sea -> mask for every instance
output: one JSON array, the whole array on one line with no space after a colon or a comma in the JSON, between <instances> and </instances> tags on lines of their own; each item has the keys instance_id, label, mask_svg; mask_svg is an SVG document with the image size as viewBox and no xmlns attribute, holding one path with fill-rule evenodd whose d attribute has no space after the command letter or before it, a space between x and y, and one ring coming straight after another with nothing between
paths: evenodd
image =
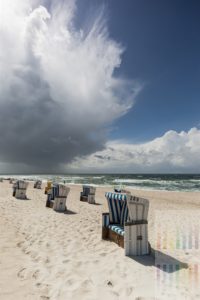
<instances>
[{"instance_id":1,"label":"sea","mask_svg":"<svg viewBox=\"0 0 200 300\"><path fill-rule=\"evenodd\" d=\"M53 174L41 175L36 174L30 175L18 175L8 174L6 175L1 175L1 177L6 178L22 179L34 181L38 179L45 181L50 180L54 182L60 183L71 184L89 184L97 186L124 188L130 188L142 190L156 190L175 191L198 192L200 191L200 174L63 174L51 175Z\"/></svg>"}]
</instances>

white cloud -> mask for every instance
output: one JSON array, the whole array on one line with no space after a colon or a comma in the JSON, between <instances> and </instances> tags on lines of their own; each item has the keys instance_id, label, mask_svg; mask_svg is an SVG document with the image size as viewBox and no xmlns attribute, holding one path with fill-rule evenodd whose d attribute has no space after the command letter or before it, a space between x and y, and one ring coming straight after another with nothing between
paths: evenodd
<instances>
[{"instance_id":1,"label":"white cloud","mask_svg":"<svg viewBox=\"0 0 200 300\"><path fill-rule=\"evenodd\" d=\"M134 81L114 76L114 70L120 66L123 47L110 38L102 10L87 31L75 29L73 22L77 8L75 0L58 1L54 0L48 2L48 8L43 6L47 1L15 0L0 0L0 83L0 161L14 164L21 163L37 170L37 166L43 170L56 170L63 164L72 160L75 156L88 154L103 149L106 138L106 129L114 120L124 115L133 105L136 97L142 86Z\"/></svg>"},{"instance_id":2,"label":"white cloud","mask_svg":"<svg viewBox=\"0 0 200 300\"><path fill-rule=\"evenodd\" d=\"M69 166L72 171L83 170L86 172L92 172L96 170L100 172L106 172L110 173L115 172L123 173L130 172L136 173L141 172L199 172L200 168L200 162L199 158L200 152L200 130L196 128L192 128L187 132L183 131L179 133L175 131L168 131L163 136L143 144L130 144L118 141L114 141L106 143L106 149L95 153L86 157L78 158L71 164Z\"/></svg>"}]
</instances>

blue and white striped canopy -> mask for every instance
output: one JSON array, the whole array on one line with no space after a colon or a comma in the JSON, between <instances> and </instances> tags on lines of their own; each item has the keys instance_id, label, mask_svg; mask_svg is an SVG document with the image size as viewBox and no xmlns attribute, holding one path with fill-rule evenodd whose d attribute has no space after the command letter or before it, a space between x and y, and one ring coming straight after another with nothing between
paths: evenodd
<instances>
[{"instance_id":1,"label":"blue and white striped canopy","mask_svg":"<svg viewBox=\"0 0 200 300\"><path fill-rule=\"evenodd\" d=\"M105 195L107 199L123 200L125 201L127 198L126 194L117 193L107 192Z\"/></svg>"},{"instance_id":2,"label":"blue and white striped canopy","mask_svg":"<svg viewBox=\"0 0 200 300\"><path fill-rule=\"evenodd\" d=\"M124 225L128 218L128 212L127 199L126 194L117 193L107 192L105 195L107 199L109 211L109 215L110 223L113 224L121 224L123 227Z\"/></svg>"}]
</instances>

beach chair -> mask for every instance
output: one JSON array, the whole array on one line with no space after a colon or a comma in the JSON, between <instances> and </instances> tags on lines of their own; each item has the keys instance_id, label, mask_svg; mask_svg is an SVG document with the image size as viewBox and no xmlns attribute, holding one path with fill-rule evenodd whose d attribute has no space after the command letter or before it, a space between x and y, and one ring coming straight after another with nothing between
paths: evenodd
<instances>
[{"instance_id":1,"label":"beach chair","mask_svg":"<svg viewBox=\"0 0 200 300\"><path fill-rule=\"evenodd\" d=\"M107 203L108 203L109 213L103 213L102 218L102 239L110 240L116 243L121 247L125 249L125 255L129 256L140 255L146 255L150 253L150 245L148 242L148 221L147 221L149 206L149 201L145 199L141 198L135 197L128 193L106 193Z\"/></svg>"},{"instance_id":2,"label":"beach chair","mask_svg":"<svg viewBox=\"0 0 200 300\"><path fill-rule=\"evenodd\" d=\"M47 196L46 207L49 207L56 211L63 212L67 210L66 204L66 200L70 190L70 188L64 185L60 184L54 184L51 189L50 191L49 189Z\"/></svg>"},{"instance_id":3,"label":"beach chair","mask_svg":"<svg viewBox=\"0 0 200 300\"><path fill-rule=\"evenodd\" d=\"M34 188L39 189L41 189L42 183L42 181L41 180L37 180L36 182L35 180L34 187Z\"/></svg>"},{"instance_id":4,"label":"beach chair","mask_svg":"<svg viewBox=\"0 0 200 300\"><path fill-rule=\"evenodd\" d=\"M17 180L13 185L13 196L18 199L27 199L26 192L28 186L28 182L26 182L22 180Z\"/></svg>"},{"instance_id":5,"label":"beach chair","mask_svg":"<svg viewBox=\"0 0 200 300\"><path fill-rule=\"evenodd\" d=\"M92 186L87 185L83 185L83 190L80 194L80 201L85 201L91 204L94 204L95 202L95 196L96 188Z\"/></svg>"},{"instance_id":6,"label":"beach chair","mask_svg":"<svg viewBox=\"0 0 200 300\"><path fill-rule=\"evenodd\" d=\"M114 187L114 192L117 193L122 193L123 194L125 193L128 194L126 193L130 194L130 191L127 190L119 187Z\"/></svg>"},{"instance_id":7,"label":"beach chair","mask_svg":"<svg viewBox=\"0 0 200 300\"><path fill-rule=\"evenodd\" d=\"M49 182L48 180L47 185L45 188L45 194L48 194L48 191L50 191L52 186L52 182L50 180Z\"/></svg>"}]
</instances>

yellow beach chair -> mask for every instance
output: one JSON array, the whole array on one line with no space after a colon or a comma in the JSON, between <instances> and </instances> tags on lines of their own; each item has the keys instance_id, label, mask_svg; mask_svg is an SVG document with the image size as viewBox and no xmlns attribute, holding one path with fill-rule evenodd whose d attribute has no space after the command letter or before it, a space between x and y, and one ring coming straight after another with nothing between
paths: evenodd
<instances>
[{"instance_id":1,"label":"yellow beach chair","mask_svg":"<svg viewBox=\"0 0 200 300\"><path fill-rule=\"evenodd\" d=\"M47 185L45 188L45 194L48 194L48 192L52 187L52 183L53 182L49 181L48 180Z\"/></svg>"}]
</instances>

